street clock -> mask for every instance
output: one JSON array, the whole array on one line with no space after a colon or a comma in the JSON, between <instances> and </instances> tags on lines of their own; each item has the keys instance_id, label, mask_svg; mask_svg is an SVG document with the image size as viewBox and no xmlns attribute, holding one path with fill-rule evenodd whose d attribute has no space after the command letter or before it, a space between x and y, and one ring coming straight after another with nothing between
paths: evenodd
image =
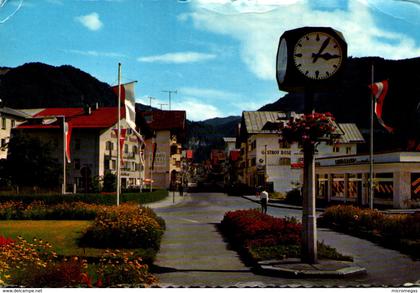
<instances>
[{"instance_id":1,"label":"street clock","mask_svg":"<svg viewBox=\"0 0 420 293\"><path fill-rule=\"evenodd\" d=\"M329 27L305 27L287 31L280 37L277 58L276 74L278 85L280 90L294 92L302 92L307 88L314 90L322 90L330 88L337 84L337 80L341 73L347 57L347 45L341 33Z\"/></svg>"}]
</instances>

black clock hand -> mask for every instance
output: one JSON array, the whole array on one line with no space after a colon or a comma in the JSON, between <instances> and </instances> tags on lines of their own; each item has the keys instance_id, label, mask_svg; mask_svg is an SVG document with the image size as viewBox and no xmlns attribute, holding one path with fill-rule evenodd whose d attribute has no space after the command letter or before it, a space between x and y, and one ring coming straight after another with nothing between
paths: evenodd
<instances>
[{"instance_id":1,"label":"black clock hand","mask_svg":"<svg viewBox=\"0 0 420 293\"><path fill-rule=\"evenodd\" d=\"M328 61L328 60L336 58L340 58L342 56L335 54L331 54L327 52L327 53L322 54L317 56L318 57Z\"/></svg>"},{"instance_id":2,"label":"black clock hand","mask_svg":"<svg viewBox=\"0 0 420 293\"><path fill-rule=\"evenodd\" d=\"M328 38L325 39L320 48L318 52L319 53L313 53L312 55L313 59L313 63L315 63L316 62L320 55L323 51L328 45L330 40L329 36Z\"/></svg>"}]
</instances>

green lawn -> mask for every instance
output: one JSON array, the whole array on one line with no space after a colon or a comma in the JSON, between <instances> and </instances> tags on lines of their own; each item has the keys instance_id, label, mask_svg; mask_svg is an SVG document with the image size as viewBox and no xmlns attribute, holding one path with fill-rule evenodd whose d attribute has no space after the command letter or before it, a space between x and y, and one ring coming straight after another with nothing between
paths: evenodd
<instances>
[{"instance_id":1,"label":"green lawn","mask_svg":"<svg viewBox=\"0 0 420 293\"><path fill-rule=\"evenodd\" d=\"M12 221L0 221L0 235L7 237L16 238L17 236L21 236L28 241L30 241L35 237L51 243L58 255L67 256L92 257L100 257L106 249L90 248L79 248L76 243L76 239L81 236L81 232L88 226L90 225L91 221L83 221L47 220L14 220ZM151 263L156 255L156 251L149 249L121 249L121 251L134 251L136 255L141 256L146 263Z\"/></svg>"}]
</instances>

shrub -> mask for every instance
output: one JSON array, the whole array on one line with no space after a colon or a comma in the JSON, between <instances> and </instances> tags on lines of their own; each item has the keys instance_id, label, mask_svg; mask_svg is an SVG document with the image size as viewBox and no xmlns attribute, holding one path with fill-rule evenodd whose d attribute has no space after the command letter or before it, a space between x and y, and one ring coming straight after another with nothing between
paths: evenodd
<instances>
[{"instance_id":1,"label":"shrub","mask_svg":"<svg viewBox=\"0 0 420 293\"><path fill-rule=\"evenodd\" d=\"M99 212L92 225L88 227L79 240L79 245L82 246L105 248L152 248L158 251L164 227L159 224L160 221L151 209L140 207L136 205L122 204L123 205L112 207L105 207Z\"/></svg>"},{"instance_id":2,"label":"shrub","mask_svg":"<svg viewBox=\"0 0 420 293\"><path fill-rule=\"evenodd\" d=\"M334 228L379 241L384 245L393 247L405 251L414 256L420 255L420 253L414 248L419 246L420 236L420 214L385 214L376 210L364 209L352 206L337 205L326 209L319 219L319 224L325 226Z\"/></svg>"},{"instance_id":3,"label":"shrub","mask_svg":"<svg viewBox=\"0 0 420 293\"><path fill-rule=\"evenodd\" d=\"M0 203L0 219L5 220L39 220L43 219L56 220L90 220L95 218L100 206L80 202L66 203L61 203L49 206L40 201L35 201L29 204L13 201L2 203Z\"/></svg>"},{"instance_id":4,"label":"shrub","mask_svg":"<svg viewBox=\"0 0 420 293\"><path fill-rule=\"evenodd\" d=\"M292 204L302 204L302 195L300 189L295 188L290 191L289 190L286 194L286 198L285 201Z\"/></svg>"}]
</instances>

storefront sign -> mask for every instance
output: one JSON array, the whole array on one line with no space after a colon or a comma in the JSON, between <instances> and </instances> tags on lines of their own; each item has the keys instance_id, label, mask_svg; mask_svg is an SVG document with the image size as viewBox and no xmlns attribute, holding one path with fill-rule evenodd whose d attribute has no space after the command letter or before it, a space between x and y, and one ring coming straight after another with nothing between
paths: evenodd
<instances>
[{"instance_id":1,"label":"storefront sign","mask_svg":"<svg viewBox=\"0 0 420 293\"><path fill-rule=\"evenodd\" d=\"M268 155L286 155L290 156L291 154L291 150L287 149L282 150L282 149L280 150L267 150L267 156ZM262 150L261 153L263 155L265 155L266 154L265 150Z\"/></svg>"},{"instance_id":2,"label":"storefront sign","mask_svg":"<svg viewBox=\"0 0 420 293\"><path fill-rule=\"evenodd\" d=\"M357 162L356 158L350 158L348 159L339 159L335 160L335 164L338 165L342 165L353 164Z\"/></svg>"}]
</instances>

